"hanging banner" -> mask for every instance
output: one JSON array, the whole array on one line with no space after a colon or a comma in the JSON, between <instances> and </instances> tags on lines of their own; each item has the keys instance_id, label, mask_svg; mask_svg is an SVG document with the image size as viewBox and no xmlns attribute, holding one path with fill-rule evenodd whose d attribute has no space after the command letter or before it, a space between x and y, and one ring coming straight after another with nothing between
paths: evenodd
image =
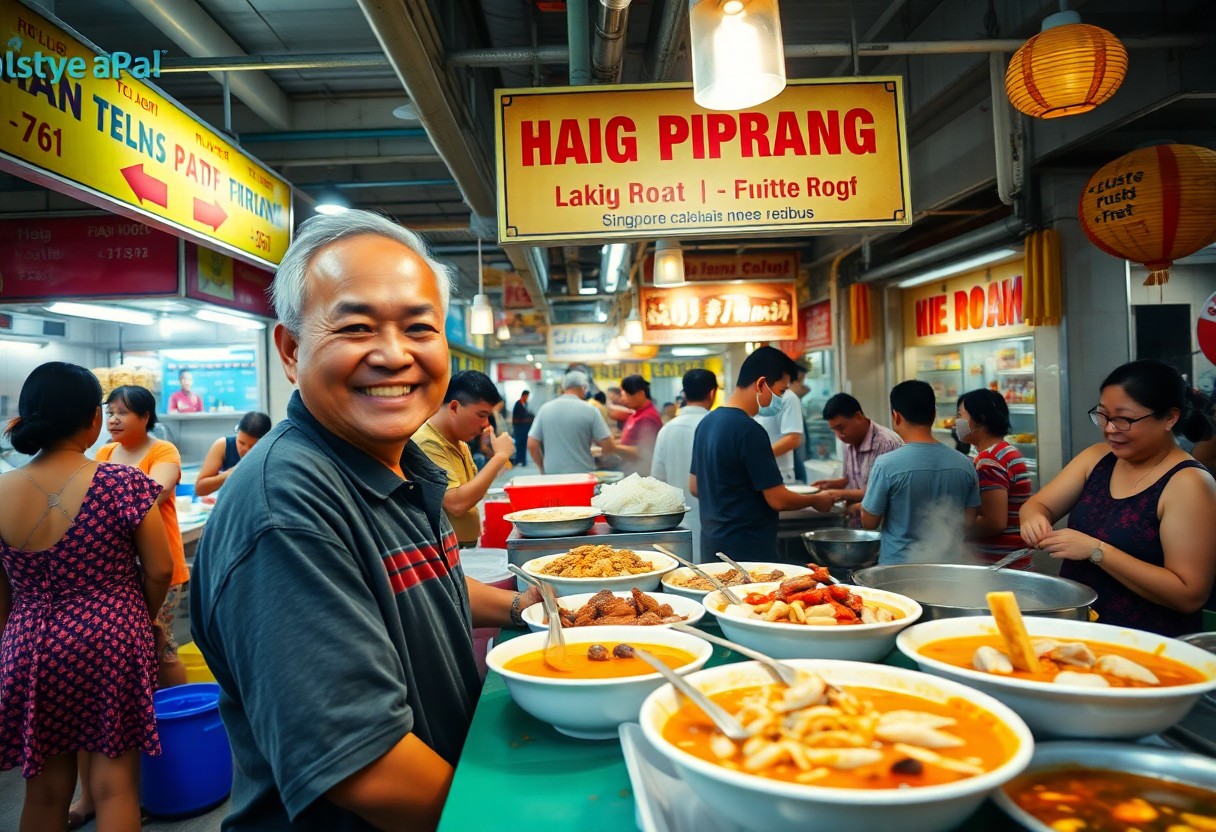
<instances>
[{"instance_id":1,"label":"hanging banner","mask_svg":"<svg viewBox=\"0 0 1216 832\"><path fill-rule=\"evenodd\" d=\"M683 255L685 281L723 281L741 279L787 280L796 278L799 270L799 256L797 251L750 252L739 254L707 254L687 250ZM648 254L643 265L644 282L653 284L653 256Z\"/></svg>"},{"instance_id":2,"label":"hanging banner","mask_svg":"<svg viewBox=\"0 0 1216 832\"><path fill-rule=\"evenodd\" d=\"M779 282L734 281L730 283L685 284L679 287L641 286L641 316L646 344L706 344L754 341L788 341L797 338L796 291L793 281Z\"/></svg>"},{"instance_id":3,"label":"hanging banner","mask_svg":"<svg viewBox=\"0 0 1216 832\"><path fill-rule=\"evenodd\" d=\"M498 382L511 381L526 381L539 382L542 376L540 368L536 367L534 363L525 363L499 362L496 366L496 374Z\"/></svg>"},{"instance_id":4,"label":"hanging banner","mask_svg":"<svg viewBox=\"0 0 1216 832\"><path fill-rule=\"evenodd\" d=\"M905 345L909 347L956 344L1031 333L1032 329L1023 318L1023 259L1019 259L947 280L903 290Z\"/></svg>"},{"instance_id":5,"label":"hanging banner","mask_svg":"<svg viewBox=\"0 0 1216 832\"><path fill-rule=\"evenodd\" d=\"M61 218L31 218L0 221L0 302L41 301L52 299L171 295L178 294L177 259L179 242L173 237L135 221L113 216Z\"/></svg>"},{"instance_id":6,"label":"hanging banner","mask_svg":"<svg viewBox=\"0 0 1216 832\"><path fill-rule=\"evenodd\" d=\"M830 300L826 300L800 308L798 318L798 339L781 342L777 346L791 358L798 361L809 350L829 348L833 345L832 333L831 304Z\"/></svg>"},{"instance_id":7,"label":"hanging banner","mask_svg":"<svg viewBox=\"0 0 1216 832\"><path fill-rule=\"evenodd\" d=\"M617 334L615 329L605 324L552 324L548 331L548 356L550 361L564 365L568 363L602 361L608 353L609 346Z\"/></svg>"},{"instance_id":8,"label":"hanging banner","mask_svg":"<svg viewBox=\"0 0 1216 832\"><path fill-rule=\"evenodd\" d=\"M502 280L503 292L503 309L532 309L534 305L533 300L524 285L523 280L516 275L509 273L504 273Z\"/></svg>"},{"instance_id":9,"label":"hanging banner","mask_svg":"<svg viewBox=\"0 0 1216 832\"><path fill-rule=\"evenodd\" d=\"M790 81L780 95L754 108L736 112L707 111L695 105L690 84L497 90L496 146L499 242L592 241L734 235L773 235L856 227L910 225L911 216L902 79L895 77Z\"/></svg>"},{"instance_id":10,"label":"hanging banner","mask_svg":"<svg viewBox=\"0 0 1216 832\"><path fill-rule=\"evenodd\" d=\"M15 0L0 0L0 42L5 44L0 69L0 168L72 197L124 215L140 217L165 230L229 251L235 256L271 267L280 261L290 240L292 225L291 189L287 182L212 129L151 84L138 79L158 72L160 50L141 57L118 52L107 56L68 29Z\"/></svg>"}]
</instances>

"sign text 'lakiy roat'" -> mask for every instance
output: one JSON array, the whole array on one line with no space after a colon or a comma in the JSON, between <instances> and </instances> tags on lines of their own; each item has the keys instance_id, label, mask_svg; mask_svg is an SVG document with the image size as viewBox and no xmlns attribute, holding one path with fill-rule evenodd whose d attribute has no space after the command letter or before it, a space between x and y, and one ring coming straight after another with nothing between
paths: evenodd
<instances>
[{"instance_id":1,"label":"sign text 'lakiy roat'","mask_svg":"<svg viewBox=\"0 0 1216 832\"><path fill-rule=\"evenodd\" d=\"M0 65L0 168L77 198L145 221L258 264L275 266L289 244L292 225L290 185L214 131L159 90L135 76L153 73L152 58L102 62L106 72L98 71L97 51L61 26L15 0L0 0L0 42L7 51Z\"/></svg>"},{"instance_id":2,"label":"sign text 'lakiy roat'","mask_svg":"<svg viewBox=\"0 0 1216 832\"><path fill-rule=\"evenodd\" d=\"M780 96L752 109L736 112L710 112L695 105L689 85L661 85L499 90L496 128L500 243L702 236L729 233L772 234L851 227L907 225L911 216L901 78L885 77L824 81L792 81Z\"/></svg>"}]
</instances>

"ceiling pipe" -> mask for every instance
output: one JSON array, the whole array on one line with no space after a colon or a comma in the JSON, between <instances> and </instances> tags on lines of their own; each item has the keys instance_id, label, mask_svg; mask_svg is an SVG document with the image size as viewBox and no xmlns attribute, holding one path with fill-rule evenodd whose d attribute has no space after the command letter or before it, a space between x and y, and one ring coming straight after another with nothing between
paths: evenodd
<instances>
[{"instance_id":1,"label":"ceiling pipe","mask_svg":"<svg viewBox=\"0 0 1216 832\"><path fill-rule=\"evenodd\" d=\"M456 182L452 179L406 179L399 180L358 181L350 182L319 182L295 183L298 188L307 190L333 188L341 190L355 189L386 188L432 187L455 186Z\"/></svg>"},{"instance_id":2,"label":"ceiling pipe","mask_svg":"<svg viewBox=\"0 0 1216 832\"><path fill-rule=\"evenodd\" d=\"M241 144L263 143L272 142L277 143L319 141L398 138L427 138L429 133L423 128L371 128L369 129L293 131L278 132L276 131L241 133L239 139Z\"/></svg>"},{"instance_id":3,"label":"ceiling pipe","mask_svg":"<svg viewBox=\"0 0 1216 832\"><path fill-rule=\"evenodd\" d=\"M565 268L568 294L573 295L578 295L582 287L582 276L581 265L579 256L580 250L578 246L563 246L562 250Z\"/></svg>"},{"instance_id":4,"label":"ceiling pipe","mask_svg":"<svg viewBox=\"0 0 1216 832\"><path fill-rule=\"evenodd\" d=\"M653 82L667 81L672 75L677 55L689 32L688 7L686 0L664 0L661 11L652 11L647 50L645 55L643 70L646 80Z\"/></svg>"},{"instance_id":5,"label":"ceiling pipe","mask_svg":"<svg viewBox=\"0 0 1216 832\"><path fill-rule=\"evenodd\" d=\"M160 73L237 72L280 70L351 69L382 68L391 71L391 62L381 53L305 53L278 55L237 55L225 57L175 58L162 60Z\"/></svg>"},{"instance_id":6,"label":"ceiling pipe","mask_svg":"<svg viewBox=\"0 0 1216 832\"><path fill-rule=\"evenodd\" d=\"M283 168L326 167L349 165L416 164L434 163L442 161L438 154L417 154L374 156L348 156L297 158L262 159L263 164L274 167Z\"/></svg>"},{"instance_id":7,"label":"ceiling pipe","mask_svg":"<svg viewBox=\"0 0 1216 832\"><path fill-rule=\"evenodd\" d=\"M591 82L591 70L590 49L588 33L589 25L588 0L566 0L567 33L569 48L569 84L573 86L585 85Z\"/></svg>"},{"instance_id":8,"label":"ceiling pipe","mask_svg":"<svg viewBox=\"0 0 1216 832\"><path fill-rule=\"evenodd\" d=\"M244 50L193 0L127 0L130 4L177 45L193 57L200 58L216 54L238 56L245 56ZM291 126L291 106L287 97L279 87L266 76L242 73L231 79L231 91L268 124L285 130ZM217 81L223 81L219 73L212 73Z\"/></svg>"},{"instance_id":9,"label":"ceiling pipe","mask_svg":"<svg viewBox=\"0 0 1216 832\"><path fill-rule=\"evenodd\" d=\"M1020 217L1012 216L967 233L940 244L926 248L863 273L857 282L868 284L899 277L915 270L939 263L944 260L964 255L981 248L1020 241L1030 229Z\"/></svg>"},{"instance_id":10,"label":"ceiling pipe","mask_svg":"<svg viewBox=\"0 0 1216 832\"><path fill-rule=\"evenodd\" d=\"M858 44L858 54L865 56L956 54L977 54L993 52L1014 52L1025 43L1025 39L993 39L910 42L864 42ZM511 65L529 65L533 63L562 64L569 60L569 50L563 47L526 48L461 50L448 53L448 61L452 66L495 67ZM1216 36L1208 34L1189 34L1142 37L1119 37L1127 49L1173 48L1198 48L1216 43ZM847 41L810 44L785 44L786 58L852 57L852 45ZM664 66L670 66L672 55Z\"/></svg>"},{"instance_id":11,"label":"ceiling pipe","mask_svg":"<svg viewBox=\"0 0 1216 832\"><path fill-rule=\"evenodd\" d=\"M621 74L628 22L630 0L600 0L598 5L592 61L592 74L595 82L613 84L618 82Z\"/></svg>"}]
</instances>

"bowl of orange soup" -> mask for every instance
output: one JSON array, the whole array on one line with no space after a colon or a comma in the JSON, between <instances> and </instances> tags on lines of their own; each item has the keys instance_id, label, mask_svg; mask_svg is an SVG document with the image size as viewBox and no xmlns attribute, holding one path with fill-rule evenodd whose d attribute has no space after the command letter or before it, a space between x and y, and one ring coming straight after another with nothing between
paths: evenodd
<instances>
[{"instance_id":1,"label":"bowl of orange soup","mask_svg":"<svg viewBox=\"0 0 1216 832\"><path fill-rule=\"evenodd\" d=\"M640 658L620 655L617 645L637 645L656 656L681 675L702 668L712 654L712 646L701 638L659 627L615 626L591 626L570 629L565 632L568 671L556 671L545 664L542 652L548 632L529 633L494 646L486 658L487 667L501 675L514 701L527 713L553 726L558 732L580 739L617 739L619 724L636 719L644 697L664 683L662 676ZM592 646L602 647L607 656L599 651L591 651Z\"/></svg>"},{"instance_id":2,"label":"bowl of orange soup","mask_svg":"<svg viewBox=\"0 0 1216 832\"><path fill-rule=\"evenodd\" d=\"M698 709L665 684L645 699L639 720L646 739L671 762L698 798L745 829L832 829L922 832L950 829L962 822L990 794L1027 767L1035 745L1029 729L1017 715L996 700L951 681L900 668L848 661L795 659L785 662L806 674L793 690L774 684L771 676L754 662L719 666L688 675L687 680L759 733L743 744L725 740ZM803 681L809 683L815 696L803 696Z\"/></svg>"},{"instance_id":3,"label":"bowl of orange soup","mask_svg":"<svg viewBox=\"0 0 1216 832\"><path fill-rule=\"evenodd\" d=\"M945 619L923 622L907 629L897 638L897 648L927 672L954 679L997 698L1018 712L1039 737L1108 739L1141 737L1161 731L1181 720L1205 692L1216 689L1216 655L1181 641L1151 633L1112 625L1026 616L1024 624L1039 662L1039 672L1031 673L1004 667L1001 658L1007 651L991 616Z\"/></svg>"}]
</instances>

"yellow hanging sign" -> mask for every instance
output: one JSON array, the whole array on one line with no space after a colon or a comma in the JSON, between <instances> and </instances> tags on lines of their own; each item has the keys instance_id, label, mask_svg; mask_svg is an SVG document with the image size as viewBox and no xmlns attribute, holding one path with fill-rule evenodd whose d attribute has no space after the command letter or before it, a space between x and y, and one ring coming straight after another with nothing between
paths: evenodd
<instances>
[{"instance_id":1,"label":"yellow hanging sign","mask_svg":"<svg viewBox=\"0 0 1216 832\"><path fill-rule=\"evenodd\" d=\"M245 260L273 268L281 260L290 240L292 225L291 187L286 181L221 136L150 83L139 80L159 71L160 50L143 57L121 53L103 54L59 24L14 0L0 2L0 124L0 168L90 203L131 216L213 248L218 246Z\"/></svg>"}]
</instances>

